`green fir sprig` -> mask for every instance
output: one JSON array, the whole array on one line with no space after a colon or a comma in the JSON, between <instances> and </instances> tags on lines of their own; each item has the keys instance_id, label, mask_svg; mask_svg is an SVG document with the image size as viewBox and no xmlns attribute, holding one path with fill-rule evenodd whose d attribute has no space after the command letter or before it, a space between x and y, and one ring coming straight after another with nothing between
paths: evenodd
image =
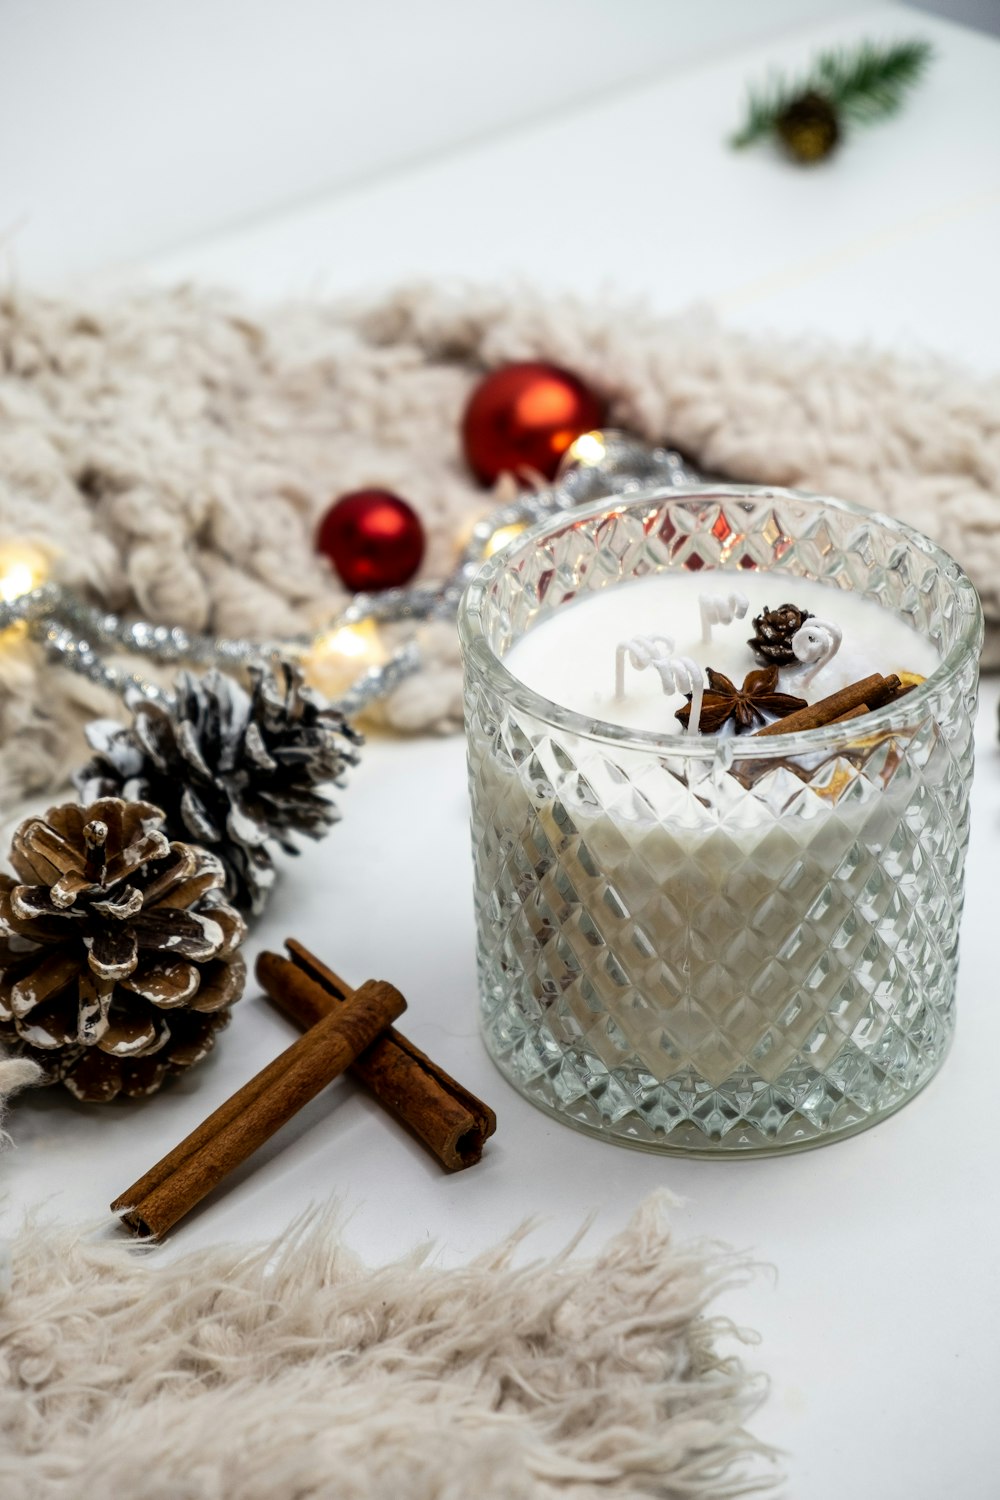
<instances>
[{"instance_id":1,"label":"green fir sprig","mask_svg":"<svg viewBox=\"0 0 1000 1500\"><path fill-rule=\"evenodd\" d=\"M806 77L792 84L775 74L762 86L749 89L744 124L729 142L735 148L742 149L775 132L789 110L804 98L822 98L842 122L864 125L893 116L900 109L908 92L920 81L933 58L933 47L925 40L915 39L896 43L864 42L853 48L837 48L819 54Z\"/></svg>"}]
</instances>

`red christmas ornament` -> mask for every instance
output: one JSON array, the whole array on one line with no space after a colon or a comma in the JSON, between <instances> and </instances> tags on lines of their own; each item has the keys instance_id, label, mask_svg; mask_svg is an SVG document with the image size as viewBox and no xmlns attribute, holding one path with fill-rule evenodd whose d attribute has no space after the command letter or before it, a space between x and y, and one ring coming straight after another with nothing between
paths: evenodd
<instances>
[{"instance_id":1,"label":"red christmas ornament","mask_svg":"<svg viewBox=\"0 0 1000 1500\"><path fill-rule=\"evenodd\" d=\"M472 394L463 415L462 434L466 459L480 481L490 485L502 472L532 469L553 480L564 452L577 437L604 424L604 404L572 373L543 362L523 362L505 366L485 377Z\"/></svg>"},{"instance_id":2,"label":"red christmas ornament","mask_svg":"<svg viewBox=\"0 0 1000 1500\"><path fill-rule=\"evenodd\" d=\"M380 489L365 489L342 495L324 515L316 534L316 549L329 558L340 578L351 591L377 591L406 584L417 571L424 553L425 537L420 519L407 502L391 492Z\"/></svg>"}]
</instances>

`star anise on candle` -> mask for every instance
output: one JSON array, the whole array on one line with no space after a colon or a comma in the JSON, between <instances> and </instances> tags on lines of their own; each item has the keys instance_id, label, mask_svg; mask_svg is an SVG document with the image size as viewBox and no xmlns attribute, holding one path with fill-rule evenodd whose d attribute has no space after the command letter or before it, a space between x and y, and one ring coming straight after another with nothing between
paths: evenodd
<instances>
[{"instance_id":1,"label":"star anise on candle","mask_svg":"<svg viewBox=\"0 0 1000 1500\"><path fill-rule=\"evenodd\" d=\"M777 691L778 667L769 667L748 672L740 689L725 675L707 668L708 686L704 693L698 730L703 733L717 733L731 718L734 722L736 733L747 733L769 721L783 717L806 706L806 700ZM691 695L687 695L687 703L676 712L676 718L687 728L691 710Z\"/></svg>"}]
</instances>

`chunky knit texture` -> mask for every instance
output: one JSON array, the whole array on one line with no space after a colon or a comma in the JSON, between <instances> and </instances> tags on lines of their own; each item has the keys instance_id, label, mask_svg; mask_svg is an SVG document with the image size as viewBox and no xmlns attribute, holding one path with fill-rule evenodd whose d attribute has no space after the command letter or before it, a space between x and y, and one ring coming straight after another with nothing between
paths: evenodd
<instances>
[{"instance_id":1,"label":"chunky knit texture","mask_svg":"<svg viewBox=\"0 0 1000 1500\"><path fill-rule=\"evenodd\" d=\"M352 488L378 484L404 493L422 514L430 538L422 576L446 573L469 521L492 503L463 466L458 422L468 392L484 371L509 360L541 357L568 366L608 397L611 422L678 447L701 469L736 480L803 487L835 494L899 515L939 540L969 567L994 627L1000 620L1000 384L980 382L946 367L909 365L876 353L746 338L699 315L656 319L639 307L586 304L525 291L423 286L367 306L317 303L256 313L222 296L188 290L141 292L92 307L12 293L0 300L0 539L34 537L58 554L58 576L116 607L162 621L238 635L291 633L326 621L345 597L311 544L316 522L333 497ZM84 757L80 720L109 707L89 684L42 663L34 646L14 643L0 652L0 802L60 780ZM438 625L424 634L426 669L399 689L383 716L397 730L441 730L459 722L459 680L453 632ZM996 631L987 658L1000 662Z\"/></svg>"}]
</instances>

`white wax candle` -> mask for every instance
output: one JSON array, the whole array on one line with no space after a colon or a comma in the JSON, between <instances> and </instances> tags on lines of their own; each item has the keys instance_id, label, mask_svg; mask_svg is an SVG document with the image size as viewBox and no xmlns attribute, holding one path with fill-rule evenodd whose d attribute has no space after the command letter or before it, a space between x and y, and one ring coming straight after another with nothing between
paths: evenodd
<instances>
[{"instance_id":1,"label":"white wax candle","mask_svg":"<svg viewBox=\"0 0 1000 1500\"><path fill-rule=\"evenodd\" d=\"M659 1080L691 1068L716 1086L746 1066L773 1082L804 1055L818 1071L830 1066L853 1027L867 1025L868 989L850 978L864 964L871 933L853 914L869 900L876 850L887 847L906 815L909 784L860 780L848 806L820 779L808 791L787 771L788 816L728 772L693 788L643 752L593 745L554 731L521 767L486 758L473 772L495 825L508 831L483 879L502 888L504 847L522 848L535 874L525 885L519 930L547 955L547 984L559 992L590 1047L611 1068L625 1051ZM738 685L758 665L747 643L754 615L788 601L842 627L844 645L803 694L810 702L874 672L932 673L939 660L935 647L893 614L852 593L783 575L705 571L639 580L593 593L558 611L516 643L505 659L510 672L551 701L600 720L676 735L680 695L665 697L656 671L626 669L626 699L615 701L615 645L633 635L670 636L677 651L726 674ZM712 642L702 646L699 595L733 588L749 597L747 618L713 628ZM784 669L779 687L795 694L796 669ZM638 779L629 788L613 761ZM594 1021L603 1012L613 1024L608 1031ZM554 939L553 913L563 922Z\"/></svg>"},{"instance_id":2,"label":"white wax candle","mask_svg":"<svg viewBox=\"0 0 1000 1500\"><path fill-rule=\"evenodd\" d=\"M940 661L934 646L899 618L856 593L782 575L723 570L659 575L596 592L557 612L517 642L504 660L510 671L528 686L554 702L585 715L631 728L678 734L682 728L673 715L685 700L680 693L665 696L656 670L639 671L626 663L624 699L615 696L615 658L617 643L639 636L670 637L677 656L686 656L729 677L739 688L746 674L759 666L747 642L753 634L752 619L766 608L789 602L840 627L844 638L837 654L802 687L807 666L781 668L779 690L813 702L874 673L915 673L927 677ZM724 594L739 590L750 602L745 619L713 626L711 644L703 644L699 599L702 594Z\"/></svg>"}]
</instances>

